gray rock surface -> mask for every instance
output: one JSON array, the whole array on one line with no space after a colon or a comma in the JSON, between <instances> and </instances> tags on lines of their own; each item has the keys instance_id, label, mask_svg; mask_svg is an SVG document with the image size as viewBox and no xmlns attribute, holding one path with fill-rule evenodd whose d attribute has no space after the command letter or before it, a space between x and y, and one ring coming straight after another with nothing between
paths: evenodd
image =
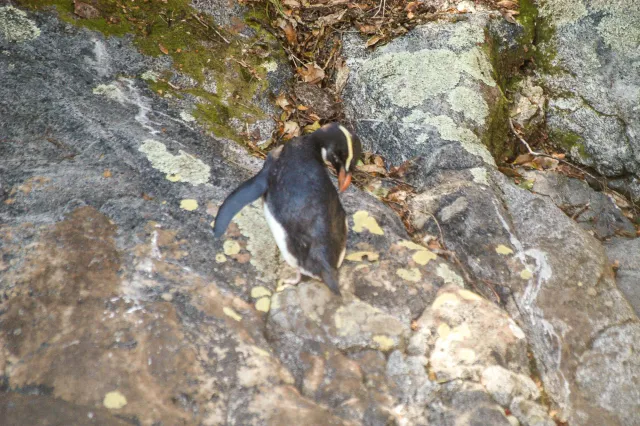
<instances>
[{"instance_id":1,"label":"gray rock surface","mask_svg":"<svg viewBox=\"0 0 640 426\"><path fill-rule=\"evenodd\" d=\"M410 323L430 310L441 286L465 284L458 266L410 241L399 218L381 202L353 187L343 195L350 228L347 258L340 272L344 298L336 298L321 284L310 280L296 287L282 286L281 279L292 273L281 261L258 203L247 207L235 219L221 242L214 240L209 227L224 196L261 166L229 142L211 137L185 115L180 103L158 96L140 76L159 64L139 54L127 39L108 37L63 23L49 12L24 15L41 32L37 38L16 43L0 37L0 131L0 191L0 289L2 296L0 308L0 409L6 422L44 424L51 419L87 418L89 424L123 424L291 425L303 419L310 424L335 425L364 424L371 425L406 424L411 419L445 418L452 423L466 422L469 416L482 423L506 422L504 412L482 388L477 375L452 384L440 384L425 370L427 354L409 355L406 349L414 333ZM528 372L528 361L521 355L509 365L516 372ZM495 333L486 344L504 348L501 335ZM477 315L497 310L487 303L477 308Z\"/></svg>"},{"instance_id":2,"label":"gray rock surface","mask_svg":"<svg viewBox=\"0 0 640 426\"><path fill-rule=\"evenodd\" d=\"M502 95L493 76L494 71L482 45L485 41L485 27L489 18L486 14L473 14L458 24L435 22L417 28L402 38L395 40L371 53L358 35L346 36L344 49L351 72L344 94L345 110L366 147L382 154L394 165L428 153L429 161L444 161L453 155L470 165L494 164L491 154L480 142L490 131L490 116L500 109Z\"/></svg>"},{"instance_id":3,"label":"gray rock surface","mask_svg":"<svg viewBox=\"0 0 640 426\"><path fill-rule=\"evenodd\" d=\"M594 167L606 176L627 178L627 188L631 189L636 199L640 197L637 185L640 169L640 69L637 64L640 57L640 10L634 0L611 2L593 0L541 1L540 14L542 18L540 25L545 30L545 37L537 47L547 59L548 64L542 63L540 69L542 81L549 91L549 101L547 119L552 138L570 150L573 157L584 164Z\"/></svg>"},{"instance_id":4,"label":"gray rock surface","mask_svg":"<svg viewBox=\"0 0 640 426\"><path fill-rule=\"evenodd\" d=\"M552 171L520 171L524 178L533 182L532 191L538 194L549 197L553 203L563 210L566 214L599 239L606 239L616 235L635 236L636 230L632 223L624 215L620 209L609 196L602 192L597 192L590 188L586 182L559 174Z\"/></svg>"},{"instance_id":5,"label":"gray rock surface","mask_svg":"<svg viewBox=\"0 0 640 426\"><path fill-rule=\"evenodd\" d=\"M494 169L493 162L478 154L488 151L481 144L492 132L492 114L484 115L484 125L471 127L469 114L479 111L468 104L460 114L450 98L458 87L468 87L485 97L487 87L497 87L493 71L476 75L467 71L466 52L477 48L470 40L474 34L480 34L491 21L479 14L456 24L428 24L372 53L365 53L362 42L354 38L348 41L349 64L354 70L346 89L347 112L373 149L386 155L395 163L420 155L407 166L405 177L420 190L409 202L413 226L428 237L442 235L447 249L455 252L473 280L473 286L495 301L503 304L527 337L546 392L557 415L556 420L579 424L631 424L634 413L640 412L640 404L629 405L629 399L616 397L618 390L611 387L594 388L589 384L597 377L607 377L614 372L619 386L629 390L630 399L639 390L636 375L627 373L627 368L638 361L634 340L608 331L627 326L632 337L640 328L638 318L616 286L614 275L601 243L568 217L554 203L592 202L596 222L585 226L602 238L618 232L630 233L636 231L604 195L595 193L580 183L541 172L538 187L545 197L519 188ZM519 420L529 424L549 424L547 409L521 396L497 393L498 386L485 379L486 389L502 402L509 401L509 408ZM521 89L532 109L521 118L525 127L540 116L544 100L535 81L528 81ZM628 356L608 356L609 366L603 362L607 348L593 355L592 341L607 334L606 348L617 347L619 352ZM475 132L471 138L446 142L444 128L435 125L434 121L452 123L453 133ZM419 127L407 126L417 114L429 118ZM434 76L428 73L444 63L449 71ZM431 55L454 58L451 64L442 59L434 66ZM485 104L496 107L499 97L485 98ZM504 374L503 389L508 389L512 374ZM499 63L499 58L486 56L486 63Z\"/></svg>"},{"instance_id":6,"label":"gray rock surface","mask_svg":"<svg viewBox=\"0 0 640 426\"><path fill-rule=\"evenodd\" d=\"M611 262L619 262L619 267L616 273L616 280L618 288L622 291L629 302L634 309L637 315L640 315L640 238L632 239L615 238L605 244L605 249L608 257Z\"/></svg>"}]
</instances>

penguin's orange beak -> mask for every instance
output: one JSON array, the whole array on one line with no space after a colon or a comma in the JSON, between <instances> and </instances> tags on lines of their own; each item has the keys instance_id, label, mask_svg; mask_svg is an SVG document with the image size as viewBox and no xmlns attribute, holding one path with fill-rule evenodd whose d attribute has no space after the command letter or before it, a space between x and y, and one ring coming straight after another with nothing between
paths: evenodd
<instances>
[{"instance_id":1,"label":"penguin's orange beak","mask_svg":"<svg viewBox=\"0 0 640 426\"><path fill-rule=\"evenodd\" d=\"M346 173L344 168L340 168L340 170L338 176L339 190L340 192L344 192L349 186L350 185L352 176L351 173Z\"/></svg>"}]
</instances>

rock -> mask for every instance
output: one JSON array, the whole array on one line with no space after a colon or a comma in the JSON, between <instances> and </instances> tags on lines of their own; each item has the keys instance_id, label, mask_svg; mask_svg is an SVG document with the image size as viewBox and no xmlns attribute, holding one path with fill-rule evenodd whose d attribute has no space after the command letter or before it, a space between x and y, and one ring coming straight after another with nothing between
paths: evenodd
<instances>
[{"instance_id":1,"label":"rock","mask_svg":"<svg viewBox=\"0 0 640 426\"><path fill-rule=\"evenodd\" d=\"M432 303L438 289L447 282L463 283L458 267L409 240L401 221L387 206L352 186L343 196L350 226L348 256L340 272L344 298L334 297L322 283L311 281L294 288L279 288L278 281L287 275L258 203L241 210L221 240L214 240L210 225L223 198L262 165L233 142L212 137L191 120L182 100L169 101L147 87L164 65L138 53L127 38L109 37L65 24L48 11L27 15L39 25L40 37L17 44L0 38L0 71L1 138L0 279L0 374L3 378L3 409L39 403L45 408L57 401L61 419L93 412L96 419L110 425L124 422L182 424L292 424L302 417L314 424L387 424L398 419L399 385L419 368L413 360L410 368L388 376L385 355L405 350L412 322ZM4 417L28 424L31 415L22 407ZM407 401L409 410L424 411L426 396ZM14 395L35 391L21 403ZM53 69L59 78L45 78ZM419 395L429 395L430 383Z\"/></svg>"},{"instance_id":2,"label":"rock","mask_svg":"<svg viewBox=\"0 0 640 426\"><path fill-rule=\"evenodd\" d=\"M489 132L491 116L502 108L502 95L492 75L493 70L488 58L480 46L485 40L485 29L488 19L487 14L468 15L468 20L457 23L434 22L419 27L404 36L372 52L366 50L364 41L354 35L346 36L344 49L351 72L344 94L345 110L366 148L380 153L395 166L416 156L423 156L437 162L454 152L459 162L465 161L493 165L494 161L489 152L480 142Z\"/></svg>"},{"instance_id":3,"label":"rock","mask_svg":"<svg viewBox=\"0 0 640 426\"><path fill-rule=\"evenodd\" d=\"M479 381L487 365L502 365L509 370L519 373L527 371L526 339L522 330L504 313L476 294L457 287L446 287L440 290L430 309L426 310L417 322L419 333L412 337L413 347L410 353L421 352L429 356L429 367L440 383L458 379ZM424 343L418 336L425 336ZM426 348L420 347L426 343Z\"/></svg>"},{"instance_id":4,"label":"rock","mask_svg":"<svg viewBox=\"0 0 640 426\"><path fill-rule=\"evenodd\" d=\"M40 30L34 22L28 18L26 13L23 11L10 6L0 7L0 33L8 42L25 42L37 38L40 34Z\"/></svg>"},{"instance_id":5,"label":"rock","mask_svg":"<svg viewBox=\"0 0 640 426\"><path fill-rule=\"evenodd\" d=\"M605 244L605 249L610 262L612 263L619 262L619 267L616 273L616 279L617 285L638 315L640 315L640 239L631 239L614 238Z\"/></svg>"},{"instance_id":6,"label":"rock","mask_svg":"<svg viewBox=\"0 0 640 426\"><path fill-rule=\"evenodd\" d=\"M586 182L577 179L569 178L561 174L550 171L522 171L521 173L525 179L533 181L532 191L548 197L571 218L575 215L575 219L583 229L590 230L598 239L605 239L617 235L635 236L635 228L609 196L601 192L597 192L590 188Z\"/></svg>"},{"instance_id":7,"label":"rock","mask_svg":"<svg viewBox=\"0 0 640 426\"><path fill-rule=\"evenodd\" d=\"M548 35L537 47L540 51L540 76L550 96L546 117L553 142L570 150L573 159L595 168L604 175L614 177L626 177L630 180L637 180L640 172L640 159L636 154L640 146L640 111L637 107L640 76L637 62L640 57L637 47L637 41L640 36L640 12L633 0L627 0L615 3L592 1L573 0L560 2L542 1L539 12L542 19L539 24ZM635 198L640 197L640 192L636 190L632 192Z\"/></svg>"},{"instance_id":8,"label":"rock","mask_svg":"<svg viewBox=\"0 0 640 426\"><path fill-rule=\"evenodd\" d=\"M293 91L298 100L301 105L309 107L313 113L314 112L321 117L325 119L329 119L338 113L338 105L327 91L314 84L304 83L294 85Z\"/></svg>"},{"instance_id":9,"label":"rock","mask_svg":"<svg viewBox=\"0 0 640 426\"><path fill-rule=\"evenodd\" d=\"M593 377L606 377L612 370L621 375L630 362L616 357L609 368L600 362L587 363L585 355L590 353L592 340L607 330L626 325L635 332L640 322L616 286L611 268L601 243L576 224L549 199L519 188L495 170L493 161L481 141L500 142L507 133L495 133L506 120L493 116L499 112L501 96L491 91L502 83L516 62L491 57L497 74L471 72L464 56L478 48L471 40L488 26L500 41L492 52L517 52L517 33L491 23L479 12L464 22L427 24L371 53L365 51L360 40L354 37L345 41L346 61L353 72L345 90L345 106L367 146L383 154L395 164L409 160L403 167L405 177L419 192L409 199L410 219L421 235L442 235L446 248L455 253L473 284L487 297L505 306L526 336L552 408L558 412L557 420L580 424L624 423L624 413L639 411L640 405L630 406L627 398L616 402L612 388L604 390L608 396L595 399L586 383L578 378L576 369L584 368ZM575 203L580 197L608 216L587 227L602 237L632 231L630 224L602 194L595 194L576 182L547 174L540 178L540 189L557 201ZM464 351L462 357L449 351L438 369L469 387L490 364L484 364L482 368L459 368L472 353ZM537 402L513 396L510 401L520 422L548 424L549 416ZM521 93L530 104L522 122L535 128L541 100L540 87L547 87L535 78L522 82ZM470 105L459 111L450 96L467 87L480 95L489 112L479 121L473 120L475 109ZM415 357L429 339L412 336L407 351ZM622 353L633 354L633 344L618 335L612 335ZM439 397L430 407L429 416L438 411L433 407L447 407L446 397ZM614 144L616 152L625 153L628 145L621 141ZM422 70L437 70L442 65L448 70L432 76ZM605 125L615 117L599 116L600 123ZM449 136L466 134L467 130L475 132L471 138ZM612 130L594 125L595 130L603 134ZM571 47L582 46L582 41L574 40ZM415 126L417 116L428 118ZM459 349L475 349L480 342ZM434 423L445 423L444 414ZM492 153L501 151L490 144ZM527 372L509 369L518 375ZM509 422L504 416L496 422ZM525 15L521 22L532 22ZM440 54L437 64L431 59ZM639 387L632 385L631 395ZM552 124L551 113L545 117ZM576 12L568 6L566 12Z\"/></svg>"},{"instance_id":10,"label":"rock","mask_svg":"<svg viewBox=\"0 0 640 426\"><path fill-rule=\"evenodd\" d=\"M510 109L509 114L513 119L521 128L530 129L533 127L541 125L544 119L544 110L546 99L544 93L543 88L535 84L532 77L527 77L515 87L516 93L514 97L514 102Z\"/></svg>"},{"instance_id":11,"label":"rock","mask_svg":"<svg viewBox=\"0 0 640 426\"><path fill-rule=\"evenodd\" d=\"M90 4L74 0L74 13L80 17L86 19L95 19L101 17L100 11Z\"/></svg>"}]
</instances>

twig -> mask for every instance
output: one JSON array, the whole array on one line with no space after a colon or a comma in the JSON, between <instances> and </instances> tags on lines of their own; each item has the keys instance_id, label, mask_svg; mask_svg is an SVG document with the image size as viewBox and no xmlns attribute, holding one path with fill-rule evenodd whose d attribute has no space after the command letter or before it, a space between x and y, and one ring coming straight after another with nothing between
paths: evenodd
<instances>
[{"instance_id":1,"label":"twig","mask_svg":"<svg viewBox=\"0 0 640 426\"><path fill-rule=\"evenodd\" d=\"M551 155L544 153L537 152L532 150L531 146L527 142L527 141L520 136L515 129L511 118L508 119L511 130L514 135L524 144L527 149L529 154L538 157L545 157L549 158L554 159L562 163L574 168L597 181L600 179L594 175L575 165L565 160L555 158Z\"/></svg>"},{"instance_id":2,"label":"twig","mask_svg":"<svg viewBox=\"0 0 640 426\"><path fill-rule=\"evenodd\" d=\"M228 44L230 44L229 40L228 40L219 32L214 28L205 23L197 14L193 13L191 15L200 23L205 27L214 31L222 40Z\"/></svg>"},{"instance_id":3,"label":"twig","mask_svg":"<svg viewBox=\"0 0 640 426\"><path fill-rule=\"evenodd\" d=\"M571 216L572 221L573 220L576 220L580 215L590 208L590 202L587 202L587 203Z\"/></svg>"},{"instance_id":4,"label":"twig","mask_svg":"<svg viewBox=\"0 0 640 426\"><path fill-rule=\"evenodd\" d=\"M423 213L429 216L433 219L436 224L440 234L440 240L442 247L446 250L447 250L446 245L444 239L442 228L440 227L439 223L434 215L428 212L421 210L421 213Z\"/></svg>"}]
</instances>

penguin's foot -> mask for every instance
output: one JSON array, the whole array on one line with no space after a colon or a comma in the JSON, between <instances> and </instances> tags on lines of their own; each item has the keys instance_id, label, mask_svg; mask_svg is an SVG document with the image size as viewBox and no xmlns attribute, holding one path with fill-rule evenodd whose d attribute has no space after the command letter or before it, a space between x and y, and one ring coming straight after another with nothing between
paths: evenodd
<instances>
[{"instance_id":1,"label":"penguin's foot","mask_svg":"<svg viewBox=\"0 0 640 426\"><path fill-rule=\"evenodd\" d=\"M283 282L286 284L293 285L297 285L301 281L302 275L299 269L297 271L296 269L296 274L295 278L285 279Z\"/></svg>"}]
</instances>

